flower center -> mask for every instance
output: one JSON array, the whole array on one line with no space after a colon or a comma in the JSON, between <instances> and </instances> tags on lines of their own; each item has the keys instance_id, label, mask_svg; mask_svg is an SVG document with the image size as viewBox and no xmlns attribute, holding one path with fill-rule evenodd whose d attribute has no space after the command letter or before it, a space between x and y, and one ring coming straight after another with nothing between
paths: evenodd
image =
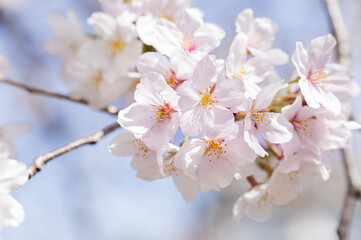
<instances>
[{"instance_id":1,"label":"flower center","mask_svg":"<svg viewBox=\"0 0 361 240\"><path fill-rule=\"evenodd\" d=\"M137 151L135 155L137 156L146 157L149 151L150 151L148 147L139 139L136 139L132 141L133 147L138 150Z\"/></svg>"},{"instance_id":2,"label":"flower center","mask_svg":"<svg viewBox=\"0 0 361 240\"><path fill-rule=\"evenodd\" d=\"M329 72L323 68L322 68L315 71L310 71L309 76L308 74L308 79L314 84L322 84L324 87L327 82L327 78L329 74Z\"/></svg>"},{"instance_id":3,"label":"flower center","mask_svg":"<svg viewBox=\"0 0 361 240\"><path fill-rule=\"evenodd\" d=\"M212 86L210 86L206 88L205 92L200 92L201 98L200 103L204 106L210 107L208 108L211 109L211 105L219 102L216 100L217 96L213 96L213 93L215 88L215 84Z\"/></svg>"},{"instance_id":4,"label":"flower center","mask_svg":"<svg viewBox=\"0 0 361 240\"><path fill-rule=\"evenodd\" d=\"M126 44L122 41L120 40L116 40L111 42L112 53L114 54L119 51L122 51L124 48Z\"/></svg>"},{"instance_id":5,"label":"flower center","mask_svg":"<svg viewBox=\"0 0 361 240\"><path fill-rule=\"evenodd\" d=\"M252 76L256 74L256 72L257 72L254 64L243 64L241 68L237 70L233 73L233 78L238 79L246 80L250 78L250 76Z\"/></svg>"},{"instance_id":6,"label":"flower center","mask_svg":"<svg viewBox=\"0 0 361 240\"><path fill-rule=\"evenodd\" d=\"M195 50L196 49L194 37L193 39L189 34L184 40L182 44L184 50L191 52Z\"/></svg>"},{"instance_id":7,"label":"flower center","mask_svg":"<svg viewBox=\"0 0 361 240\"><path fill-rule=\"evenodd\" d=\"M262 124L266 127L269 125L267 124L271 124L272 120L270 120L268 116L269 116L269 111L271 111L271 107L268 107L268 109L263 108L260 110L255 110L254 108L255 104L255 100L254 99L252 104L251 111L251 118L257 125ZM274 116L269 117L272 119L273 117ZM269 110L267 111L265 110Z\"/></svg>"},{"instance_id":8,"label":"flower center","mask_svg":"<svg viewBox=\"0 0 361 240\"><path fill-rule=\"evenodd\" d=\"M157 122L162 122L164 119L169 118L170 120L171 116L171 113L176 112L176 110L172 109L168 103L163 104L165 105L161 105L157 106L152 104L149 110L151 111L155 111L155 117L155 118ZM151 116L152 120L154 117L152 116Z\"/></svg>"},{"instance_id":9,"label":"flower center","mask_svg":"<svg viewBox=\"0 0 361 240\"><path fill-rule=\"evenodd\" d=\"M213 158L219 159L221 154L225 154L228 152L222 148L227 146L224 139L220 139L206 140L202 138L203 140L207 142L206 149L207 156L209 157L209 162L211 162Z\"/></svg>"},{"instance_id":10,"label":"flower center","mask_svg":"<svg viewBox=\"0 0 361 240\"><path fill-rule=\"evenodd\" d=\"M312 133L313 133L315 122L317 120L313 119L305 119L307 120L303 120L293 121L292 123L296 130L297 128L299 133L299 131L310 137L314 136L313 135Z\"/></svg>"},{"instance_id":11,"label":"flower center","mask_svg":"<svg viewBox=\"0 0 361 240\"><path fill-rule=\"evenodd\" d=\"M174 173L177 177L179 174L179 172L181 172L181 170L174 166L174 158L175 154L171 154L171 155L165 157L164 171L167 176L172 176Z\"/></svg>"},{"instance_id":12,"label":"flower center","mask_svg":"<svg viewBox=\"0 0 361 240\"><path fill-rule=\"evenodd\" d=\"M171 72L167 71L162 71L162 73L168 85L171 87L175 90L184 80L180 80L176 78L176 75L174 71L172 70L169 71Z\"/></svg>"}]
</instances>

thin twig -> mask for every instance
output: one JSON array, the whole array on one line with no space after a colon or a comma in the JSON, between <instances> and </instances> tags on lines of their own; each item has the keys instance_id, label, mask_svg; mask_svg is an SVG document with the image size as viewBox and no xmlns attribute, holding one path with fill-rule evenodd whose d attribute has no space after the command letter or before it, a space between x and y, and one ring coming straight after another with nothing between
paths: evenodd
<instances>
[{"instance_id":1,"label":"thin twig","mask_svg":"<svg viewBox=\"0 0 361 240\"><path fill-rule=\"evenodd\" d=\"M113 123L107 127L89 136L75 141L65 145L53 151L39 156L35 158L32 164L28 167L29 179L33 177L36 173L38 173L47 162L55 158L81 146L91 144L95 144L103 137L112 132L120 127L121 126L117 123Z\"/></svg>"},{"instance_id":2,"label":"thin twig","mask_svg":"<svg viewBox=\"0 0 361 240\"><path fill-rule=\"evenodd\" d=\"M260 184L258 182L253 175L252 175L247 177L247 181L250 183L252 188Z\"/></svg>"},{"instance_id":3,"label":"thin twig","mask_svg":"<svg viewBox=\"0 0 361 240\"><path fill-rule=\"evenodd\" d=\"M350 145L342 149L343 160L345 168L345 172L347 180L347 190L345 198L337 231L340 240L343 240L347 239L347 234L349 229L350 221L352 217L356 202L356 200L360 199L361 191L361 179L356 166L352 151L351 143L348 144ZM341 11L337 0L325 0L328 11L334 32L338 44L337 47L337 57L339 63L345 66L350 66L350 50L349 37L345 23L342 17Z\"/></svg>"},{"instance_id":4,"label":"thin twig","mask_svg":"<svg viewBox=\"0 0 361 240\"><path fill-rule=\"evenodd\" d=\"M74 97L57 93L50 92L43 90L31 87L21 83L8 79L0 77L0 82L2 82L20 89L22 89L30 93L45 96L63 99L74 102L86 105L89 105L88 101L84 99ZM109 106L107 107L99 110L105 112L106 112L112 115L117 115L119 111L120 110L113 106Z\"/></svg>"}]
</instances>

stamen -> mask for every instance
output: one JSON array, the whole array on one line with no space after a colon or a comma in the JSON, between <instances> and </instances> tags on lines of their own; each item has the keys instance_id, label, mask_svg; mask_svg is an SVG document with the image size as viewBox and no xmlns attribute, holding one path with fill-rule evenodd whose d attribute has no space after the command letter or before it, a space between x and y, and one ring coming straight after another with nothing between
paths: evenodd
<instances>
[{"instance_id":1,"label":"stamen","mask_svg":"<svg viewBox=\"0 0 361 240\"><path fill-rule=\"evenodd\" d=\"M216 101L217 96L214 96L213 93L215 88L215 84L212 86L207 87L204 93L202 92L200 92L201 98L200 103L204 106L210 107L208 108L211 109L211 105L214 104L218 103L217 99Z\"/></svg>"},{"instance_id":2,"label":"stamen","mask_svg":"<svg viewBox=\"0 0 361 240\"><path fill-rule=\"evenodd\" d=\"M137 139L132 141L133 147L137 150L135 155L138 156L144 157L143 158L147 156L149 151L150 151L148 147L139 139Z\"/></svg>"},{"instance_id":3,"label":"stamen","mask_svg":"<svg viewBox=\"0 0 361 240\"><path fill-rule=\"evenodd\" d=\"M327 78L329 74L329 72L323 68L313 71L310 71L309 76L308 74L308 79L314 84L323 84L321 85L325 86L327 82Z\"/></svg>"},{"instance_id":4,"label":"stamen","mask_svg":"<svg viewBox=\"0 0 361 240\"><path fill-rule=\"evenodd\" d=\"M170 120L171 116L171 113L176 112L176 110L171 108L171 106L167 103L163 104L165 105L161 105L157 106L152 104L150 108L148 109L151 111L155 111L155 118L157 122L162 122L164 119L169 118ZM153 118L153 116L150 117Z\"/></svg>"}]
</instances>

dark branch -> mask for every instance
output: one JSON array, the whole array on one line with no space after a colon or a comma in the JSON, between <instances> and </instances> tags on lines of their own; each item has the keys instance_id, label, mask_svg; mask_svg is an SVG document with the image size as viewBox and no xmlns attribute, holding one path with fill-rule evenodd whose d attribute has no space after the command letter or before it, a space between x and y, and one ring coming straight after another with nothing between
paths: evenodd
<instances>
[{"instance_id":1,"label":"dark branch","mask_svg":"<svg viewBox=\"0 0 361 240\"><path fill-rule=\"evenodd\" d=\"M46 163L53 159L77 148L86 145L91 144L95 144L103 137L117 129L121 126L117 123L113 123L113 124L89 136L75 141L65 145L53 151L39 156L35 158L32 164L28 167L29 179L33 177L35 174L39 172Z\"/></svg>"}]
</instances>

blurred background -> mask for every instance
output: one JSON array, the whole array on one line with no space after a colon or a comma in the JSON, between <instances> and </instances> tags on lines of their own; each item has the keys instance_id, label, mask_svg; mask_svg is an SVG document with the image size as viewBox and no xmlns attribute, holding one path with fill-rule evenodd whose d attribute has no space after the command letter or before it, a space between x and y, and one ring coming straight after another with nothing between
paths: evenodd
<instances>
[{"instance_id":1,"label":"blurred background","mask_svg":"<svg viewBox=\"0 0 361 240\"><path fill-rule=\"evenodd\" d=\"M304 192L291 205L281 208L274 207L270 219L261 223L245 218L235 224L232 219L232 207L237 198L249 187L247 183L234 181L231 186L220 192L200 193L192 203L185 203L170 178L151 182L138 179L130 165L131 158L113 157L107 150L107 146L118 133L113 133L94 146L86 146L60 157L46 165L43 170L21 188L11 194L25 207L26 219L18 228L4 228L2 235L5 240L21 239L52 240L74 240L173 239L240 239L244 240L263 239L291 240L306 239L329 240L336 239L336 229L345 191L345 180L340 153L336 151L325 156L332 169L331 179L324 183L320 177L303 178ZM68 87L60 79L61 60L48 56L43 49L44 40L53 33L46 22L48 14L54 10L64 13L74 8L88 33L90 29L86 24L86 18L100 7L96 0L23 0L19 6L13 9L2 9L0 16L0 54L8 58L11 64L9 78L33 86L55 92L68 93ZM91 134L113 122L116 118L100 112L94 112L85 106L60 100L31 95L7 85L0 84L0 125L10 121L29 122L33 127L31 132L15 140L19 160L29 165L36 156L57 148L71 141ZM292 1L288 0L193 0L192 5L204 11L206 21L220 25L227 34L220 47L214 52L218 57L225 58L230 44L235 34L234 22L237 14L246 8L252 8L256 17L270 17L279 25L275 46L281 48L289 54L293 53L296 41L302 41L306 46L311 39L332 32L323 0ZM352 51L352 64L359 83L361 74L361 0L342 0L341 7L350 35ZM350 239L361 239L361 208L359 203L352 220ZM360 132L354 132L354 151L359 169L361 165ZM353 111L356 119L361 121L361 96L353 100ZM292 63L279 68L279 74L288 80L294 71ZM10 4L13 0L1 0Z\"/></svg>"}]
</instances>

